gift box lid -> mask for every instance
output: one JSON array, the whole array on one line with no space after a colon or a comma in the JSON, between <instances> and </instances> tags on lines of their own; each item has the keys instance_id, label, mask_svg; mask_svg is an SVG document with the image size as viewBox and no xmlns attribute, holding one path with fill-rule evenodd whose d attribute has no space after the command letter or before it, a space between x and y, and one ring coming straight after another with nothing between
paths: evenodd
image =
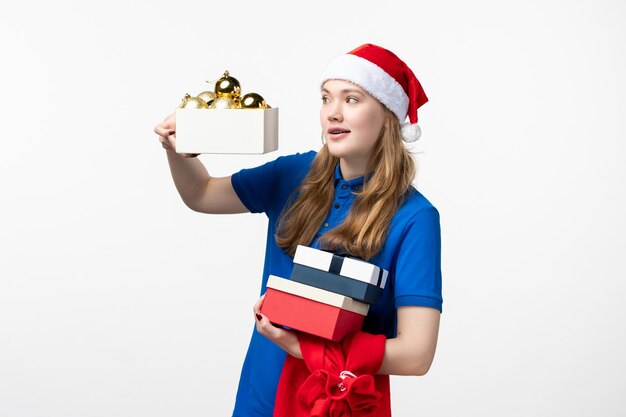
<instances>
[{"instance_id":1,"label":"gift box lid","mask_svg":"<svg viewBox=\"0 0 626 417\"><path fill-rule=\"evenodd\" d=\"M357 259L341 256L325 251L301 245L298 244L294 258L294 263L322 270L354 279L384 288L387 280L388 273L389 272L373 264Z\"/></svg>"},{"instance_id":2,"label":"gift box lid","mask_svg":"<svg viewBox=\"0 0 626 417\"><path fill-rule=\"evenodd\" d=\"M280 277L270 275L267 283L267 287L323 303L353 312L362 315L367 315L369 309L369 305L346 296L335 293Z\"/></svg>"}]
</instances>

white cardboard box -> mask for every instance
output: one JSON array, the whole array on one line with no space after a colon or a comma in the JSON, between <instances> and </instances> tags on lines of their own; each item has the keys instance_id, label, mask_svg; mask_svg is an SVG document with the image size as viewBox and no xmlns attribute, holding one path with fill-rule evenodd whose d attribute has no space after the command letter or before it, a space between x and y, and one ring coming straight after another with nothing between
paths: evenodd
<instances>
[{"instance_id":1,"label":"white cardboard box","mask_svg":"<svg viewBox=\"0 0 626 417\"><path fill-rule=\"evenodd\" d=\"M364 261L343 256L334 255L333 253L309 247L302 245L298 245L296 251L293 262L298 264L333 273L360 281L383 288L385 287L388 274L387 270L382 269L375 265ZM331 266L334 261L340 261L334 266L340 270L335 271L331 271Z\"/></svg>"},{"instance_id":2,"label":"white cardboard box","mask_svg":"<svg viewBox=\"0 0 626 417\"><path fill-rule=\"evenodd\" d=\"M278 107L268 109L176 109L176 152L180 153L245 154L264 154L278 149Z\"/></svg>"}]
</instances>

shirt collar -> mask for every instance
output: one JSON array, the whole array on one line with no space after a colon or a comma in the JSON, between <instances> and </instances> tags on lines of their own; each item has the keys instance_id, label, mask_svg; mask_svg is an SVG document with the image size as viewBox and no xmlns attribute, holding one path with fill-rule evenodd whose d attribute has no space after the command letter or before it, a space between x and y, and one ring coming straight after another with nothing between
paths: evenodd
<instances>
[{"instance_id":1,"label":"shirt collar","mask_svg":"<svg viewBox=\"0 0 626 417\"><path fill-rule=\"evenodd\" d=\"M345 181L342 176L339 162L337 162L335 169L334 178L334 182L336 187L340 182L342 182L354 189L363 185L364 180L363 176L352 179L348 181Z\"/></svg>"}]
</instances>

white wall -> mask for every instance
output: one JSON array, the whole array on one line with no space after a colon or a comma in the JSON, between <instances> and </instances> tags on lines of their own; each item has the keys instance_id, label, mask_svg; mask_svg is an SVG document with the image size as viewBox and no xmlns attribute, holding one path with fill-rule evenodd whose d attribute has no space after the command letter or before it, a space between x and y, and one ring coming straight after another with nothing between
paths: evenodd
<instances>
[{"instance_id":1,"label":"white wall","mask_svg":"<svg viewBox=\"0 0 626 417\"><path fill-rule=\"evenodd\" d=\"M251 308L259 294L266 222L264 215L210 216L191 212L179 199L153 126L174 109L186 92L197 92L228 68L247 90L262 93L280 112L280 150L265 156L201 155L212 175L226 175L285 154L319 148L318 77L329 58L369 41L392 49L414 69L431 100L419 112L423 130L418 187L440 209L443 237L444 311L436 361L427 376L393 378L394 416L623 416L626 405L617 395L626 385L624 322L626 223L623 117L626 113L625 5L618 1L452 1L433 2L273 2L57 1L29 1L3 6L0 16L2 142L0 180L0 417L230 415L241 364L253 323Z\"/></svg>"}]
</instances>

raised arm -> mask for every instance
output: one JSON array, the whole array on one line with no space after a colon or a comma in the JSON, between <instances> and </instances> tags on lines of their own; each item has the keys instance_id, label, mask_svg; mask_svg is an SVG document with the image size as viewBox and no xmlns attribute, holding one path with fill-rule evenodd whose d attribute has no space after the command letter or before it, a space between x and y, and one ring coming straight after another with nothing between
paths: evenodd
<instances>
[{"instance_id":1,"label":"raised arm","mask_svg":"<svg viewBox=\"0 0 626 417\"><path fill-rule=\"evenodd\" d=\"M230 176L226 177L211 177L205 167L200 160L189 154L179 154L175 152L176 146L175 138L176 126L175 113L173 113L153 129L166 151L171 173L177 190L185 204L194 211L213 214L231 214L249 212L241 201L232 187Z\"/></svg>"}]
</instances>

